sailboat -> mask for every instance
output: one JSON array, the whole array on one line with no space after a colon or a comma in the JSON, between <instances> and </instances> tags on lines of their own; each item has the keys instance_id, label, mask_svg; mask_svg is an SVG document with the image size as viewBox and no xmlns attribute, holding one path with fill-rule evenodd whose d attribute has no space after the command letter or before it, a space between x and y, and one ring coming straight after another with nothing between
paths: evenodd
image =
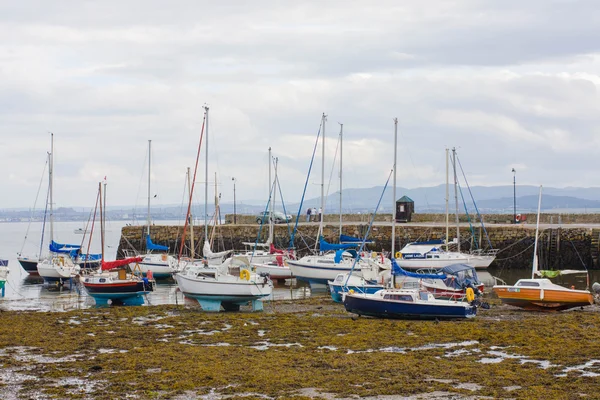
<instances>
[{"instance_id":1,"label":"sailboat","mask_svg":"<svg viewBox=\"0 0 600 400\"><path fill-rule=\"evenodd\" d=\"M300 280L309 282L312 289L317 289L324 288L328 281L332 281L341 273L348 273L353 270L358 275L363 274L363 270L369 269L378 273L380 268L385 268L385 260L381 264L377 258L372 258L360 257L356 250L361 243L359 242L334 244L326 242L322 236L323 230L323 215L321 212L321 217L319 223L318 239L315 248L315 254L305 256L297 260L288 260L287 263L291 270L293 276ZM326 116L323 112L321 123L322 162L321 173L321 210L324 210L324 175L325 167L324 163L325 147L325 130Z\"/></svg>"},{"instance_id":2,"label":"sailboat","mask_svg":"<svg viewBox=\"0 0 600 400\"><path fill-rule=\"evenodd\" d=\"M449 176L448 172L449 154L448 149L446 149L446 240L433 240L418 242L412 242L407 244L398 252L394 254L397 261L400 266L405 269L440 269L448 265L455 264L465 264L478 269L483 269L488 268L495 258L498 250L492 249L486 251L478 250L468 253L460 251L460 235L458 215L458 192L457 188L458 184L456 169L456 152L453 148L454 182L454 186L456 210L456 239L452 242L448 242L449 234L449 212L448 208L449 198ZM454 243L457 245L457 251L452 251L448 250L449 245Z\"/></svg>"},{"instance_id":3,"label":"sailboat","mask_svg":"<svg viewBox=\"0 0 600 400\"><path fill-rule=\"evenodd\" d=\"M82 276L82 284L90 296L94 298L96 305L107 305L109 300L113 304L120 303L124 305L138 305L143 304L143 296L154 290L154 280L148 277L141 277L128 270L130 264L136 264L142 261L142 257L132 257L114 261L104 261L104 219L102 195L102 183L99 183L98 196L100 207L101 239L102 246L101 261L101 266L99 271L95 273Z\"/></svg>"},{"instance_id":4,"label":"sailboat","mask_svg":"<svg viewBox=\"0 0 600 400\"><path fill-rule=\"evenodd\" d=\"M17 254L17 260L22 267L28 274L36 276L39 275L37 270L37 266L40 261L40 257L42 252L43 242L43 227L39 247L39 251L38 255L34 256L28 256L23 254L25 247L27 243L32 220L33 220L33 212L36 208L37 202L42 184L46 173L46 167L50 161L50 154L48 153L46 158L46 162L44 168L33 207L28 223L25 236L23 242L21 249Z\"/></svg>"},{"instance_id":5,"label":"sailboat","mask_svg":"<svg viewBox=\"0 0 600 400\"><path fill-rule=\"evenodd\" d=\"M295 252L276 248L273 242L274 234L274 217L269 218L269 235L266 243L243 243L253 249L249 251L242 255L248 256L257 273L262 274L268 274L272 280L282 280L291 278L292 274L287 262L288 259L295 259ZM271 185L271 189L269 195L269 215L274 216L273 212L275 205L278 182L277 168L279 159L275 158L275 177ZM271 161L273 160L271 156L271 149L269 146L269 182L271 183ZM262 249L256 248L260 245Z\"/></svg>"},{"instance_id":6,"label":"sailboat","mask_svg":"<svg viewBox=\"0 0 600 400\"><path fill-rule=\"evenodd\" d=\"M249 262L245 257L234 257L230 262L219 265L210 265L206 262L201 262L190 260L181 271L175 274L175 279L181 292L187 297L196 299L204 311L220 311L221 307L228 311L238 311L241 305L251 302L253 310L258 311L264 309L261 299L271 295L273 286L268 276L262 276L254 272ZM184 242L189 219L198 161L205 127L208 144L208 116L209 108L205 106L205 112L192 185L182 243ZM208 188L208 145L206 145L205 178L205 230L204 241L208 243L208 225L206 208ZM180 248L180 263L183 244Z\"/></svg>"},{"instance_id":7,"label":"sailboat","mask_svg":"<svg viewBox=\"0 0 600 400\"><path fill-rule=\"evenodd\" d=\"M547 278L535 278L535 276L554 276L570 274L588 274L588 287L589 285L589 275L587 271L570 270L556 271L544 271L538 270L538 260L537 251L542 193L542 186L540 186L537 218L531 279L520 279L513 286L505 285L496 285L491 289L496 293L503 303L529 310L546 311L559 311L577 307L581 307L594 304L594 300L593 296L589 290L579 290L567 288L553 283Z\"/></svg>"},{"instance_id":8,"label":"sailboat","mask_svg":"<svg viewBox=\"0 0 600 400\"><path fill-rule=\"evenodd\" d=\"M37 264L37 270L39 275L47 282L57 282L61 284L67 282L79 273L80 267L73 260L72 255L76 253L80 246L59 244L54 241L54 226L53 203L53 169L54 149L53 134L51 134L51 151L49 155L49 206L50 242L49 249L50 247L51 257L42 261Z\"/></svg>"},{"instance_id":9,"label":"sailboat","mask_svg":"<svg viewBox=\"0 0 600 400\"><path fill-rule=\"evenodd\" d=\"M146 242L146 254L142 255L142 260L137 264L142 274L146 275L150 272L151 276L156 279L167 278L171 278L173 274L179 269L178 261L172 256L167 253L169 247L153 243L150 235L151 219L150 207L151 195L151 140L148 140L148 192Z\"/></svg>"}]
</instances>

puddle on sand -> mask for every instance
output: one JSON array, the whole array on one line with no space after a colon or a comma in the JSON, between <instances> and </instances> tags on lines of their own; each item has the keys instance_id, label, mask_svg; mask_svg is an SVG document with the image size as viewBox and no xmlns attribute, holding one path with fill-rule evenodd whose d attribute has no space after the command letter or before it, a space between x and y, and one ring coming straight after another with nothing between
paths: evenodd
<instances>
[{"instance_id":1,"label":"puddle on sand","mask_svg":"<svg viewBox=\"0 0 600 400\"><path fill-rule=\"evenodd\" d=\"M267 340L268 341L257 342L257 344L253 346L249 346L249 348L253 348L257 350L264 351L265 351L272 347L284 347L288 348L295 347L301 347L299 348L305 347L298 343L287 343L279 344L271 343L271 342Z\"/></svg>"},{"instance_id":2,"label":"puddle on sand","mask_svg":"<svg viewBox=\"0 0 600 400\"><path fill-rule=\"evenodd\" d=\"M427 344L419 347L411 348L403 348L394 346L377 349L357 350L347 350L347 354L367 353L371 353L376 351L390 353L398 353L402 354L411 351L431 350L432 349L439 348L448 349L456 347L466 347L473 346L480 343L477 341L473 340L471 341L456 342L437 344L439 343Z\"/></svg>"},{"instance_id":3,"label":"puddle on sand","mask_svg":"<svg viewBox=\"0 0 600 400\"><path fill-rule=\"evenodd\" d=\"M580 373L582 377L596 377L600 376L600 365L600 360L596 359L587 362L581 365L574 366L570 367L563 368L562 374L556 375L558 377L566 377L569 372L575 371ZM594 372L593 370L599 371L599 372Z\"/></svg>"},{"instance_id":4,"label":"puddle on sand","mask_svg":"<svg viewBox=\"0 0 600 400\"><path fill-rule=\"evenodd\" d=\"M539 368L544 369L549 369L547 368L558 366L550 363L550 361L544 360L539 360L531 359L527 356L520 355L516 354L510 354L501 351L491 350L486 353L496 357L484 357L478 360L479 363L488 364L494 364L499 363L507 359L518 359L521 364L532 363L537 364Z\"/></svg>"}]
</instances>

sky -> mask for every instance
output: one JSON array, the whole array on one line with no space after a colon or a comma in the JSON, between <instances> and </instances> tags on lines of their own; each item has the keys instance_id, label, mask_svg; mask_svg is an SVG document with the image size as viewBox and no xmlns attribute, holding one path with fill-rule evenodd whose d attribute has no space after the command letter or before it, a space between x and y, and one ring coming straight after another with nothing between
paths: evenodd
<instances>
[{"instance_id":1,"label":"sky","mask_svg":"<svg viewBox=\"0 0 600 400\"><path fill-rule=\"evenodd\" d=\"M343 188L366 188L385 185L394 162L394 118L398 118L397 186L411 188L445 183L445 148L455 148L470 185L480 185L539 184L556 187L600 185L597 156L600 145L600 40L600 17L596 1L531 0L527 1L463 0L374 1L229 1L225 2L136 0L74 1L0 0L0 147L2 151L0 209L23 207L43 207L46 195L45 161L50 147L50 132L54 133L54 206L93 207L99 182L106 176L108 205L144 205L147 200L148 140L152 140L151 185L153 204L180 204L184 202L186 167L194 167L205 107L209 107L208 149L209 201L214 197L215 176L222 202L233 202L234 182L237 202L268 200L269 146L278 161L278 174L285 202L296 203L301 199L323 112L328 116L325 126L325 179L329 194L338 190L339 123L343 123ZM320 196L322 150L319 142L306 197ZM200 155L194 198L204 199L205 141Z\"/></svg>"}]
</instances>

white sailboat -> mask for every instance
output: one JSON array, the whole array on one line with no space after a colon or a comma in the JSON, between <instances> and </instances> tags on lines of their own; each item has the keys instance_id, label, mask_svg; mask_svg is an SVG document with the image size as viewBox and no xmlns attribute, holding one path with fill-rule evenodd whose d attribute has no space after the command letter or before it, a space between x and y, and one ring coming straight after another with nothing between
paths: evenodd
<instances>
[{"instance_id":1,"label":"white sailboat","mask_svg":"<svg viewBox=\"0 0 600 400\"><path fill-rule=\"evenodd\" d=\"M457 187L458 183L456 171L456 152L453 148L454 184L456 211L456 238L453 242L448 242L449 234L449 212L448 208L449 200L449 177L448 173L449 153L446 148L446 240L433 240L421 242L414 242L406 244L395 256L398 265L404 269L439 269L452 264L465 264L473 267L477 269L483 269L488 268L495 258L497 252L496 248L485 251L481 250L476 250L468 253L460 251L460 237ZM457 251L449 251L448 246L456 243Z\"/></svg>"},{"instance_id":2,"label":"white sailboat","mask_svg":"<svg viewBox=\"0 0 600 400\"><path fill-rule=\"evenodd\" d=\"M59 245L54 242L54 226L53 203L53 172L54 150L53 134L51 134L51 148L49 164L49 212L50 234L50 249L59 251L52 254L50 258L43 260L37 264L37 270L39 275L47 282L57 282L60 284L64 283L77 275L81 269L72 259L67 250L72 248L64 245Z\"/></svg>"},{"instance_id":3,"label":"white sailboat","mask_svg":"<svg viewBox=\"0 0 600 400\"><path fill-rule=\"evenodd\" d=\"M245 255L250 259L251 263L255 268L257 273L262 274L268 274L271 279L278 280L288 279L293 276L287 262L290 257L293 258L293 253L283 250L276 249L273 242L274 230L274 222L273 213L275 206L278 182L277 175L278 158L274 158L275 164L275 179L271 182L271 161L273 160L271 156L271 148L269 148L269 180L272 189L269 194L271 200L269 203L270 208L269 229L269 234L267 242L258 244L250 243L243 244L253 246L253 251L247 251ZM262 248L258 249L259 244Z\"/></svg>"},{"instance_id":4,"label":"white sailboat","mask_svg":"<svg viewBox=\"0 0 600 400\"><path fill-rule=\"evenodd\" d=\"M142 255L142 260L138 264L143 275L147 275L150 271L150 276L156 279L169 278L179 269L179 265L177 259L167 253L169 247L156 244L152 242L150 233L151 221L150 205L151 199L151 140L148 140L148 189L147 220L146 243L146 254Z\"/></svg>"},{"instance_id":5,"label":"white sailboat","mask_svg":"<svg viewBox=\"0 0 600 400\"><path fill-rule=\"evenodd\" d=\"M385 268L386 260L381 263L377 257L373 258L361 257L355 264L355 259L359 256L354 249L361 243L347 244L338 244L334 245L326 243L321 237L323 230L323 213L321 213L320 223L317 237L319 238L315 247L315 253L318 245L320 252L313 255L305 256L297 260L288 260L287 263L292 271L292 275L298 279L309 282L312 289L324 289L328 282L333 280L341 273L350 273L352 269L356 275L360 275L368 271L376 275L379 273L380 268ZM321 208L324 211L324 180L325 132L326 116L323 112L321 124L322 140ZM330 250L335 250L335 253L324 253Z\"/></svg>"},{"instance_id":6,"label":"white sailboat","mask_svg":"<svg viewBox=\"0 0 600 400\"><path fill-rule=\"evenodd\" d=\"M203 262L189 261L181 271L175 274L175 279L181 292L187 297L196 299L204 311L220 311L221 307L227 310L239 310L240 306L251 302L253 310L263 310L263 304L260 300L272 294L272 283L267 276L260 276L253 271L248 260L242 257L236 257L226 264L216 266ZM208 240L208 231L206 207L208 188L208 115L209 108L205 107L203 130L206 125L206 154L205 197L205 233L204 238L206 244ZM188 224L188 219L192 196L190 196L184 231L184 235ZM200 147L203 142L201 136Z\"/></svg>"}]
</instances>

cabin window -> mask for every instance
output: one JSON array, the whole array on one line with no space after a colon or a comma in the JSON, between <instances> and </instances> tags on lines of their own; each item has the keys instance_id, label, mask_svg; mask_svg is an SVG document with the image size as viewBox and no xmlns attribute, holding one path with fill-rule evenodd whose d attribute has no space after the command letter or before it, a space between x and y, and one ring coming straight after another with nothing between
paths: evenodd
<instances>
[{"instance_id":1,"label":"cabin window","mask_svg":"<svg viewBox=\"0 0 600 400\"><path fill-rule=\"evenodd\" d=\"M440 258L439 255L435 255L434 258L439 259Z\"/></svg>"},{"instance_id":2,"label":"cabin window","mask_svg":"<svg viewBox=\"0 0 600 400\"><path fill-rule=\"evenodd\" d=\"M317 262L321 263L334 264L334 260L328 259L319 259Z\"/></svg>"},{"instance_id":3,"label":"cabin window","mask_svg":"<svg viewBox=\"0 0 600 400\"><path fill-rule=\"evenodd\" d=\"M517 285L520 286L538 287L539 287L539 283L537 282L521 282Z\"/></svg>"},{"instance_id":4,"label":"cabin window","mask_svg":"<svg viewBox=\"0 0 600 400\"><path fill-rule=\"evenodd\" d=\"M420 298L422 300L428 300L428 292L419 292Z\"/></svg>"},{"instance_id":5,"label":"cabin window","mask_svg":"<svg viewBox=\"0 0 600 400\"><path fill-rule=\"evenodd\" d=\"M102 283L106 282L106 279L105 278L101 278L100 277L99 282Z\"/></svg>"}]
</instances>

